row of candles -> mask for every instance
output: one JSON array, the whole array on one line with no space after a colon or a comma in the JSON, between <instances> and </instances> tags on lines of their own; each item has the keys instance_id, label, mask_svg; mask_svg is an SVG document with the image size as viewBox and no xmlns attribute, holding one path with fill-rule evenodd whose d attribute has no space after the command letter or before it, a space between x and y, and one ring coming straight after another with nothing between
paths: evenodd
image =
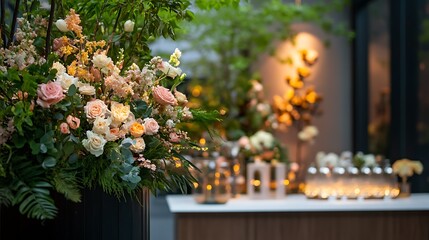
<instances>
[{"instance_id":1,"label":"row of candles","mask_svg":"<svg viewBox=\"0 0 429 240\"><path fill-rule=\"evenodd\" d=\"M307 171L305 188L304 192L307 198L316 199L376 199L397 198L400 192L396 176L390 166L384 167L365 167L361 169L354 167L332 167L334 168L322 167L319 168L311 166ZM232 167L226 162L220 162L215 159L207 159L194 162L201 171L196 174L197 181L193 192L196 201L200 203L226 203L234 194L233 188L237 188L237 182L233 180L236 176L237 165ZM240 184L246 184L246 193L249 198L259 199L276 198L282 198L286 196L286 187L288 183L286 176L286 165L283 163L271 164L260 161L256 161L253 163L248 163L246 167L247 171L247 181L243 180Z\"/></svg>"},{"instance_id":2,"label":"row of candles","mask_svg":"<svg viewBox=\"0 0 429 240\"><path fill-rule=\"evenodd\" d=\"M330 198L339 199L385 199L398 197L400 192L397 181L396 176L393 172L391 167L387 167L383 168L379 167L375 167L371 168L367 167L360 169L354 167L344 168L340 167L330 168L325 167L319 168L313 167L309 167L307 173L306 180L305 195L309 198L313 198L326 199Z\"/></svg>"}]
</instances>

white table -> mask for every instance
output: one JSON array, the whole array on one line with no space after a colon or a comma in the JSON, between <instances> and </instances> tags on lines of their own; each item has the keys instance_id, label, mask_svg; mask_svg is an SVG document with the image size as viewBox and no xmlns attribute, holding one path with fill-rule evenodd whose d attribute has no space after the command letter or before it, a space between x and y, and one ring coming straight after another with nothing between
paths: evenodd
<instances>
[{"instance_id":1,"label":"white table","mask_svg":"<svg viewBox=\"0 0 429 240\"><path fill-rule=\"evenodd\" d=\"M419 194L412 194L409 198L361 200L339 200L333 199L325 200L307 199L304 195L296 194L287 196L283 199L250 199L245 196L229 200L226 204L200 204L196 203L191 195L170 195L166 197L170 211L174 213L193 213L230 212L304 212L357 211L429 211L429 193L421 193Z\"/></svg>"},{"instance_id":2,"label":"white table","mask_svg":"<svg viewBox=\"0 0 429 240\"><path fill-rule=\"evenodd\" d=\"M175 214L177 240L277 240L292 240L296 239L303 240L361 240L374 240L385 239L394 240L417 239L429 239L429 192L420 194L413 194L407 198L403 198L384 200L320 200L308 199L303 195L289 195L282 199L270 199L262 200L250 199L245 196L230 200L225 204L197 204L191 195L167 195L167 200L170 211Z\"/></svg>"}]
</instances>

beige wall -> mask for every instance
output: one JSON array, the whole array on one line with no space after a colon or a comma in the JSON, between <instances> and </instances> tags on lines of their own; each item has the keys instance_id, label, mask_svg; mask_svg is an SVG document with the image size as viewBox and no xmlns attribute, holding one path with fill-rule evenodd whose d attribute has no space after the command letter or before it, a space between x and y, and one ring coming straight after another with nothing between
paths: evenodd
<instances>
[{"instance_id":1,"label":"beige wall","mask_svg":"<svg viewBox=\"0 0 429 240\"><path fill-rule=\"evenodd\" d=\"M314 160L315 155L318 151L333 152L338 154L346 150L351 150L352 146L351 138L352 134L351 116L352 112L351 79L351 61L350 42L343 37L338 37L326 35L322 30L315 26L307 24L298 24L293 27L301 33L297 38L296 47L286 42L279 43L277 49L277 55L283 58L296 52L296 48L307 48L316 50L319 54L319 59L317 63L311 67L312 73L307 82L306 86L313 84L317 92L323 96L323 101L320 106L324 114L314 119L313 123L319 130L319 134L315 140L314 144L308 144L303 147L302 159L304 159L308 162ZM259 67L265 88L265 95L271 100L273 96L277 94L282 95L287 89L287 85L284 79L291 70L290 66L278 62L272 57L264 56L259 63ZM286 132L277 132L278 137L288 146L290 160L294 161L297 132L293 129L291 129ZM323 43L324 40L330 40L330 47L326 47Z\"/></svg>"}]
</instances>

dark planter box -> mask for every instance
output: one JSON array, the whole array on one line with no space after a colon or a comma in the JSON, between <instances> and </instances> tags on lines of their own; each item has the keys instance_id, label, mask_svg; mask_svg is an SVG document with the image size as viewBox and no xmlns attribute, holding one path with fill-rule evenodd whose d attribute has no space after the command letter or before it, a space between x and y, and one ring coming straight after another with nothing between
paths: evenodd
<instances>
[{"instance_id":1,"label":"dark planter box","mask_svg":"<svg viewBox=\"0 0 429 240\"><path fill-rule=\"evenodd\" d=\"M60 196L55 196L57 206L59 211L56 219L44 221L29 219L20 214L17 207L9 208L2 207L0 210L0 239L5 240L21 240L34 239L57 240L131 240L144 239L145 232L145 215L143 206L137 201L129 199L123 199L119 200L115 197L106 194L100 190L87 190L83 193L82 202L77 204L66 200Z\"/></svg>"}]
</instances>

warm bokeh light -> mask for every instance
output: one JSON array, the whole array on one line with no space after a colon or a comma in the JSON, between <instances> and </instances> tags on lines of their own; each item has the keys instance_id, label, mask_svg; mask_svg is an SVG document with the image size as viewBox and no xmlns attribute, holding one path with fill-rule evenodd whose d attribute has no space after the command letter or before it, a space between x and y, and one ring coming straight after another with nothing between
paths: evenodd
<instances>
[{"instance_id":1,"label":"warm bokeh light","mask_svg":"<svg viewBox=\"0 0 429 240\"><path fill-rule=\"evenodd\" d=\"M192 88L192 92L191 93L193 97L199 97L201 94L202 90L202 86L198 85L197 85Z\"/></svg>"}]
</instances>

